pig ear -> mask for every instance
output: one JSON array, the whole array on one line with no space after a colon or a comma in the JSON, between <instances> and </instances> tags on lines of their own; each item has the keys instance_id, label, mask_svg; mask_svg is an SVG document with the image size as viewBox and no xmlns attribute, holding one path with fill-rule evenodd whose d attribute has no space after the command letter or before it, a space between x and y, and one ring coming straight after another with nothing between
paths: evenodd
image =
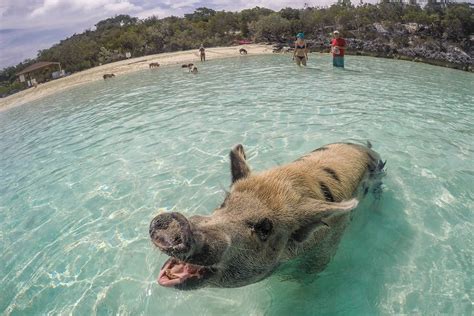
<instances>
[{"instance_id":1,"label":"pig ear","mask_svg":"<svg viewBox=\"0 0 474 316\"><path fill-rule=\"evenodd\" d=\"M250 173L250 169L246 162L246 157L243 146L240 143L231 150L230 155L232 182L233 183L238 180L247 177Z\"/></svg>"},{"instance_id":2,"label":"pig ear","mask_svg":"<svg viewBox=\"0 0 474 316\"><path fill-rule=\"evenodd\" d=\"M297 242L302 242L312 235L312 233L319 229L330 229L330 227L326 220L330 217L346 214L357 207L358 203L358 199L353 199L337 203L321 201L319 200L311 199L305 202L296 212L296 218L298 221L296 230L291 234L291 239Z\"/></svg>"}]
</instances>

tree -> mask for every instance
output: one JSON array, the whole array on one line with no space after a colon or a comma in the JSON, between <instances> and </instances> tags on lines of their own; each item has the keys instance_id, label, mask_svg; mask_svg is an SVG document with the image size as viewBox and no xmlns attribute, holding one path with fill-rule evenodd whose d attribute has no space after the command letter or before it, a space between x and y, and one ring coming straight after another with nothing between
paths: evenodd
<instances>
[{"instance_id":1,"label":"tree","mask_svg":"<svg viewBox=\"0 0 474 316\"><path fill-rule=\"evenodd\" d=\"M204 7L200 7L195 10L194 13L190 14L185 14L185 18L191 20L195 22L200 21L208 22L210 18L216 14L215 10Z\"/></svg>"},{"instance_id":2,"label":"tree","mask_svg":"<svg viewBox=\"0 0 474 316\"><path fill-rule=\"evenodd\" d=\"M135 25L139 19L135 17L131 17L128 15L117 15L115 17L100 21L94 26L96 26L96 30L102 30L111 28L116 27L122 27L124 26Z\"/></svg>"},{"instance_id":3,"label":"tree","mask_svg":"<svg viewBox=\"0 0 474 316\"><path fill-rule=\"evenodd\" d=\"M352 0L338 0L338 5L346 7L353 7L351 1Z\"/></svg>"},{"instance_id":4,"label":"tree","mask_svg":"<svg viewBox=\"0 0 474 316\"><path fill-rule=\"evenodd\" d=\"M290 21L281 17L279 14L274 13L270 15L261 17L257 22L251 24L251 28L257 40L277 41L281 41L285 38L289 37L291 33L291 26Z\"/></svg>"},{"instance_id":5,"label":"tree","mask_svg":"<svg viewBox=\"0 0 474 316\"><path fill-rule=\"evenodd\" d=\"M292 20L299 20L300 16L300 10L287 7L285 8L284 8L279 11L279 15L283 18L291 21Z\"/></svg>"},{"instance_id":6,"label":"tree","mask_svg":"<svg viewBox=\"0 0 474 316\"><path fill-rule=\"evenodd\" d=\"M116 48L123 51L128 51L132 52L134 56L138 56L141 55L145 45L145 41L143 37L138 33L131 30L129 30L121 34L117 41L117 46Z\"/></svg>"},{"instance_id":7,"label":"tree","mask_svg":"<svg viewBox=\"0 0 474 316\"><path fill-rule=\"evenodd\" d=\"M468 37L469 35L474 33L474 10L470 8L468 4L464 3L465 4L451 4L446 8L444 16L442 23L447 33L447 36L452 39L459 39L463 37Z\"/></svg>"},{"instance_id":8,"label":"tree","mask_svg":"<svg viewBox=\"0 0 474 316\"><path fill-rule=\"evenodd\" d=\"M274 11L265 8L261 8L257 6L257 7L251 9L247 9L243 10L237 14L238 24L239 22L239 28L243 37L248 37L250 34L250 30L249 26L251 22L255 22L256 21L262 16L267 16L273 13Z\"/></svg>"},{"instance_id":9,"label":"tree","mask_svg":"<svg viewBox=\"0 0 474 316\"><path fill-rule=\"evenodd\" d=\"M222 12L218 12L209 19L209 29L212 34L216 34L223 35L231 31L239 30L238 18L231 12L220 11Z\"/></svg>"}]
</instances>

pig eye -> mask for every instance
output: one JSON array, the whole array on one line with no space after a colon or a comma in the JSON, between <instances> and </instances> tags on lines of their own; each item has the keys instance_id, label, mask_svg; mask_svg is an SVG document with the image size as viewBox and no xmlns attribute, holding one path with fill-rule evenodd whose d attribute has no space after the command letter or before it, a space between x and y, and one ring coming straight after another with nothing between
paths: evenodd
<instances>
[{"instance_id":1,"label":"pig eye","mask_svg":"<svg viewBox=\"0 0 474 316\"><path fill-rule=\"evenodd\" d=\"M256 233L260 240L265 241L266 241L272 232L273 230L273 224L271 220L267 218L263 218L256 223L252 225L252 230Z\"/></svg>"}]
</instances>

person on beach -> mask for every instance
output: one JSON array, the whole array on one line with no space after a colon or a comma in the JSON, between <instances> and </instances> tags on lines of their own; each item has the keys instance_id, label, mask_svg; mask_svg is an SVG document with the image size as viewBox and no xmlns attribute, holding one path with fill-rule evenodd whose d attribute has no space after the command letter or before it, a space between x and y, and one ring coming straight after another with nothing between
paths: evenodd
<instances>
[{"instance_id":1,"label":"person on beach","mask_svg":"<svg viewBox=\"0 0 474 316\"><path fill-rule=\"evenodd\" d=\"M298 33L296 37L297 37L297 39L295 43L295 47L293 57L294 61L296 56L296 64L299 66L303 65L306 66L307 64L308 57L307 52L307 45L304 39L304 33Z\"/></svg>"},{"instance_id":2,"label":"person on beach","mask_svg":"<svg viewBox=\"0 0 474 316\"><path fill-rule=\"evenodd\" d=\"M331 43L331 49L333 56L333 66L336 67L340 67L344 68L344 52L346 47L346 43L345 41L340 35L339 30L338 32L337 30L333 32L334 38Z\"/></svg>"},{"instance_id":3,"label":"person on beach","mask_svg":"<svg viewBox=\"0 0 474 316\"><path fill-rule=\"evenodd\" d=\"M203 45L202 43L199 49L200 57L201 61L205 61L205 49Z\"/></svg>"}]
</instances>

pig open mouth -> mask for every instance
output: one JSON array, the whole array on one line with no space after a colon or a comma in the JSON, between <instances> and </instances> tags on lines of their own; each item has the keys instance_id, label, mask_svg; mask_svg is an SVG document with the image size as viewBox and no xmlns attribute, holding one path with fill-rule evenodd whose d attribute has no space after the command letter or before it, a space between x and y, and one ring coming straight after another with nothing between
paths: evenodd
<instances>
[{"instance_id":1,"label":"pig open mouth","mask_svg":"<svg viewBox=\"0 0 474 316\"><path fill-rule=\"evenodd\" d=\"M166 261L159 274L158 279L158 283L163 286L170 287L183 283L187 280L193 278L202 278L202 271L204 267L197 265L190 264L179 260L175 258L171 258Z\"/></svg>"},{"instance_id":2,"label":"pig open mouth","mask_svg":"<svg viewBox=\"0 0 474 316\"><path fill-rule=\"evenodd\" d=\"M188 263L172 257L167 260L161 269L158 278L158 282L161 286L168 287L181 287L186 286L187 288L191 286L195 285L203 281L209 277L212 272L211 268L194 264Z\"/></svg>"},{"instance_id":3,"label":"pig open mouth","mask_svg":"<svg viewBox=\"0 0 474 316\"><path fill-rule=\"evenodd\" d=\"M183 215L173 212L162 214L156 221L152 221L150 228L150 235L155 246L170 256L161 269L157 280L160 285L167 287L176 287L182 289L189 289L197 286L216 272L216 269L212 267L212 263L203 258L199 260L192 256L196 241L188 220Z\"/></svg>"}]
</instances>

